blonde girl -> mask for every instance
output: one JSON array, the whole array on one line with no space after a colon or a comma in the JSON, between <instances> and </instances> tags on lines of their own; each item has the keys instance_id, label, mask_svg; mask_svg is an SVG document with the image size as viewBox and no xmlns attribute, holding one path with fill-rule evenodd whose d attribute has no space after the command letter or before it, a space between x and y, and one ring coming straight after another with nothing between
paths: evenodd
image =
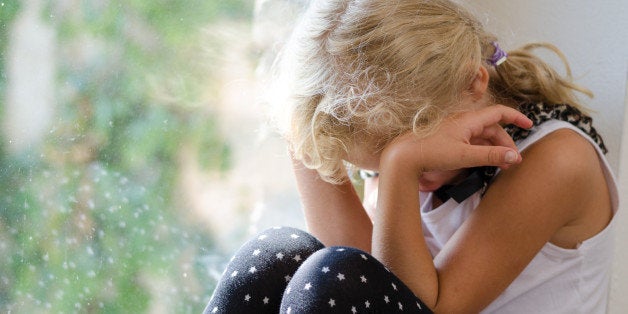
<instances>
[{"instance_id":1,"label":"blonde girl","mask_svg":"<svg viewBox=\"0 0 628 314\"><path fill-rule=\"evenodd\" d=\"M618 207L616 184L604 156L606 148L576 94L591 95L589 91L572 83L568 66L566 76L561 76L532 52L538 48L550 49L564 60L562 53L551 44L531 44L507 53L473 16L449 0L341 0L312 2L281 57L279 82L284 94L276 99L290 115L287 136L309 233L289 228L270 229L245 244L228 267L205 311L209 313L245 312L292 313L424 312L449 313L603 313L606 306L612 250L613 219ZM349 179L347 168L359 169L365 178L365 194L362 202Z\"/></svg>"}]
</instances>

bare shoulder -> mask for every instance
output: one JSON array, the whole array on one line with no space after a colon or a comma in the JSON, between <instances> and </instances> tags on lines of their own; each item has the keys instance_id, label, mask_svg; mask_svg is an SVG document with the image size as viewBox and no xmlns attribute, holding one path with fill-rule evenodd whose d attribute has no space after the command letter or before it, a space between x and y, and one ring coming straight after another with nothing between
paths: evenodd
<instances>
[{"instance_id":1,"label":"bare shoulder","mask_svg":"<svg viewBox=\"0 0 628 314\"><path fill-rule=\"evenodd\" d=\"M596 150L588 140L573 130L567 129L559 129L545 136L521 152L523 159L522 163L504 172L504 177L523 177L522 183L546 186L552 193L572 191L571 196L576 203L578 198L585 197L584 192L591 188L592 184L604 180L603 173L599 158ZM598 177L599 180L591 180Z\"/></svg>"},{"instance_id":2,"label":"bare shoulder","mask_svg":"<svg viewBox=\"0 0 628 314\"><path fill-rule=\"evenodd\" d=\"M568 183L572 187L579 183L586 183L589 175L602 172L596 150L588 140L576 132L570 129L559 129L545 136L527 148L522 152L523 160L522 167L532 170L529 168L541 169L545 174L554 176L556 180Z\"/></svg>"},{"instance_id":3,"label":"bare shoulder","mask_svg":"<svg viewBox=\"0 0 628 314\"><path fill-rule=\"evenodd\" d=\"M530 205L530 208L520 208L530 213L537 212L544 215L551 214L567 217L567 221L575 218L576 211L573 207L581 202L580 198L586 198L585 192L591 181L591 175L597 173L602 174L596 151L588 141L577 133L568 129L560 129L545 136L521 152L523 158L521 163L501 172L489 189L485 198L494 199L496 203L509 203L522 204L519 202Z\"/></svg>"},{"instance_id":4,"label":"bare shoulder","mask_svg":"<svg viewBox=\"0 0 628 314\"><path fill-rule=\"evenodd\" d=\"M543 209L550 214L557 215L564 218L562 226L551 236L550 242L565 248L573 248L583 241L593 236L605 228L612 216L611 204L606 181L598 155L592 143L572 129L560 129L549 134L532 145L522 152L523 162L511 171L505 171L505 177L511 177L509 181L520 182L525 189L520 190L521 196L539 198L543 199ZM527 177L521 180L514 177Z\"/></svg>"},{"instance_id":5,"label":"bare shoulder","mask_svg":"<svg viewBox=\"0 0 628 314\"><path fill-rule=\"evenodd\" d=\"M576 132L570 129L559 129L547 135L528 148L524 154L529 155L536 155L532 158L541 158L544 162L553 164L557 166L562 166L558 169L573 171L602 170L599 167L599 159L596 150L588 140ZM594 170L588 167L593 166Z\"/></svg>"}]
</instances>

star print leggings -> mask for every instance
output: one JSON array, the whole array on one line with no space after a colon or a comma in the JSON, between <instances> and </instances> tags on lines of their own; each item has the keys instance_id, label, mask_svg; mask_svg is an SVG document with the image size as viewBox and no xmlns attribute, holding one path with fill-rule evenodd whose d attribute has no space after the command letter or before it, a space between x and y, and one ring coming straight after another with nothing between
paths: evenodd
<instances>
[{"instance_id":1,"label":"star print leggings","mask_svg":"<svg viewBox=\"0 0 628 314\"><path fill-rule=\"evenodd\" d=\"M205 314L214 313L280 313L285 314L310 313L432 313L399 279L368 253L349 247L325 247L313 236L303 231L287 227L277 227L262 232L244 244L234 256L222 276L204 312Z\"/></svg>"}]
</instances>

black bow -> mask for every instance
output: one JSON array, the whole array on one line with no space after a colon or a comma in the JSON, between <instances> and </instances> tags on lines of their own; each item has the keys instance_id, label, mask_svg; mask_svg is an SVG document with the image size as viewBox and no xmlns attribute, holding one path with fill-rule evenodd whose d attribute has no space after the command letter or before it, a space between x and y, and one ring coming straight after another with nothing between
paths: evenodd
<instances>
[{"instance_id":1,"label":"black bow","mask_svg":"<svg viewBox=\"0 0 628 314\"><path fill-rule=\"evenodd\" d=\"M433 193L444 203L452 197L456 202L460 203L472 195L486 186L486 179L484 173L484 168L473 168L472 172L463 180L457 184L453 185L444 185Z\"/></svg>"}]
</instances>

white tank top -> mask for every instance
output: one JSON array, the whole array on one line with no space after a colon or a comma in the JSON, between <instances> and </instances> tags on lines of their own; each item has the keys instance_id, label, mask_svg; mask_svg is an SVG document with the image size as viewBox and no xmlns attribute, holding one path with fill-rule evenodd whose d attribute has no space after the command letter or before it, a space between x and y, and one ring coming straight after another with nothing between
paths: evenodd
<instances>
[{"instance_id":1,"label":"white tank top","mask_svg":"<svg viewBox=\"0 0 628 314\"><path fill-rule=\"evenodd\" d=\"M580 244L577 249L565 249L547 242L524 270L498 298L491 303L482 313L570 313L606 313L613 251L613 234L615 219L613 218L607 227L596 235ZM421 193L421 212L424 235L432 256L436 256L445 244L479 204L480 200L480 191L459 204L452 199L432 210L432 193ZM570 123L556 120L551 120L533 128L529 136L517 143L518 148L522 151L546 135L558 129L571 129L589 140L596 149L602 165L610 193L612 208L614 217L618 207L618 190L613 174L601 150L590 137Z\"/></svg>"}]
</instances>

